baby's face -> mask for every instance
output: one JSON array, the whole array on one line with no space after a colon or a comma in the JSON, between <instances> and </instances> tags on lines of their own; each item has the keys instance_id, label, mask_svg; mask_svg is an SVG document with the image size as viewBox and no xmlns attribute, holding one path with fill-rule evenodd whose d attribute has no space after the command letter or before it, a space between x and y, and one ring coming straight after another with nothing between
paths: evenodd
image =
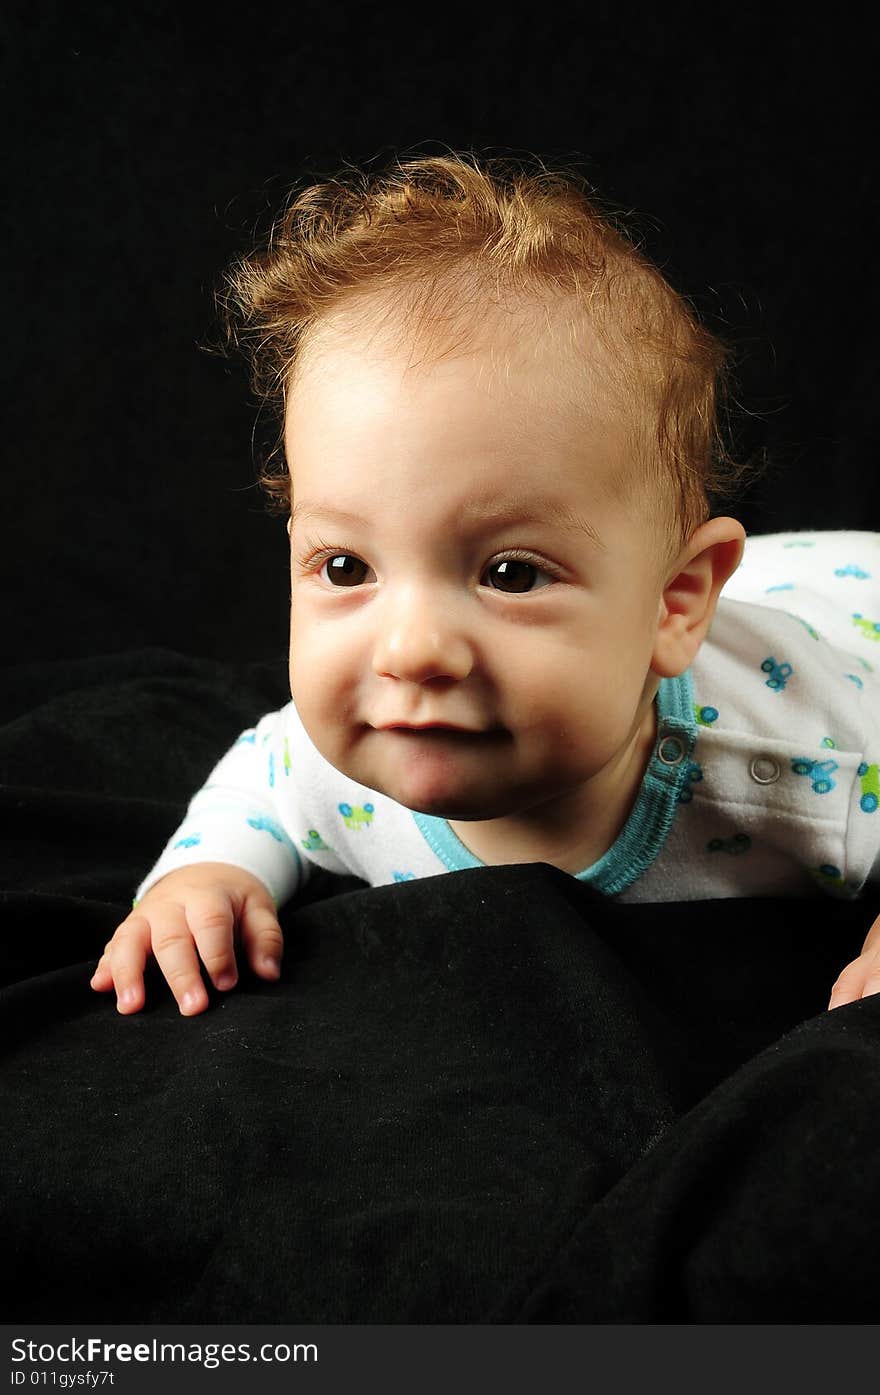
<instances>
[{"instance_id":1,"label":"baby's face","mask_svg":"<svg viewBox=\"0 0 880 1395\"><path fill-rule=\"evenodd\" d=\"M608 408L587 421L566 401L553 345L512 351L509 367L493 371L487 349L411 368L408 351L342 335L319 341L320 353L308 359L289 403L285 445L292 472L290 681L295 705L317 749L342 773L414 810L461 820L495 819L568 797L618 759L650 717L657 681L649 668L663 587L644 521L617 499L609 481L626 463L628 432Z\"/></svg>"}]
</instances>

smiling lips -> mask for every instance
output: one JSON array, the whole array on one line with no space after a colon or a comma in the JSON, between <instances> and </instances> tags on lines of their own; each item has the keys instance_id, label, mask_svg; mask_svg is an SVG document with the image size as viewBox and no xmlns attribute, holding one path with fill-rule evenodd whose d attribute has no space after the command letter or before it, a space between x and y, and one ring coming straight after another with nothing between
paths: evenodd
<instances>
[{"instance_id":1,"label":"smiling lips","mask_svg":"<svg viewBox=\"0 0 880 1395\"><path fill-rule=\"evenodd\" d=\"M392 723L376 729L382 732L403 734L407 736L473 739L499 737L502 733L502 729L497 727L483 730L461 727L451 723L436 722L423 724L401 723Z\"/></svg>"},{"instance_id":2,"label":"smiling lips","mask_svg":"<svg viewBox=\"0 0 880 1395\"><path fill-rule=\"evenodd\" d=\"M380 729L382 730L420 732L442 731L455 732L463 734L478 734L470 729L464 728L451 723L443 722L435 722L422 724L408 723L391 723Z\"/></svg>"}]
</instances>

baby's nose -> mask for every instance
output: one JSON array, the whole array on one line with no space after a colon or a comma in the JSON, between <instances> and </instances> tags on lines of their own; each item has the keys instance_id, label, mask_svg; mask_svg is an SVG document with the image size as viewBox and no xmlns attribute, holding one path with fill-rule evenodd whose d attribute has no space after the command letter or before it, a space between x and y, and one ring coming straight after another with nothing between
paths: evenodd
<instances>
[{"instance_id":1,"label":"baby's nose","mask_svg":"<svg viewBox=\"0 0 880 1395\"><path fill-rule=\"evenodd\" d=\"M449 605L444 606L441 598L427 597L416 591L409 591L389 605L382 617L374 649L373 666L378 675L419 683L439 678L461 681L471 673L474 660L472 646Z\"/></svg>"}]
</instances>

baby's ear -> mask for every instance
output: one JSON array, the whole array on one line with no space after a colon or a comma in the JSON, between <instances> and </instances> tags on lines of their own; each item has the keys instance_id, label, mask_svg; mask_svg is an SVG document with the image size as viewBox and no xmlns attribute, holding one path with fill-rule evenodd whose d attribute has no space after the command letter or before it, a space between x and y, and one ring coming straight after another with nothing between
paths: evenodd
<instances>
[{"instance_id":1,"label":"baby's ear","mask_svg":"<svg viewBox=\"0 0 880 1395\"><path fill-rule=\"evenodd\" d=\"M684 672L692 662L709 629L721 589L740 564L746 535L741 524L728 516L712 519L697 529L680 555L664 588L659 607L658 624L650 669L659 677L674 677Z\"/></svg>"}]
</instances>

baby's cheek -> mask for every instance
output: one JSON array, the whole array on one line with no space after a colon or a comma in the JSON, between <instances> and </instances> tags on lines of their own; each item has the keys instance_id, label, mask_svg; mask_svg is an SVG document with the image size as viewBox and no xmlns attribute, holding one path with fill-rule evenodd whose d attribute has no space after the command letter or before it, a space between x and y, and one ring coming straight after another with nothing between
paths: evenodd
<instances>
[{"instance_id":1,"label":"baby's cheek","mask_svg":"<svg viewBox=\"0 0 880 1395\"><path fill-rule=\"evenodd\" d=\"M357 675L336 647L312 642L295 645L291 651L290 674L291 695L306 729L318 746L340 740L346 728L356 721L359 689ZM321 740L315 739L319 732Z\"/></svg>"},{"instance_id":2,"label":"baby's cheek","mask_svg":"<svg viewBox=\"0 0 880 1395\"><path fill-rule=\"evenodd\" d=\"M309 643L294 641L291 646L290 659L290 680L291 694L300 716L308 729L321 718L322 713L331 714L333 709L333 687L331 676L319 650Z\"/></svg>"},{"instance_id":3,"label":"baby's cheek","mask_svg":"<svg viewBox=\"0 0 880 1395\"><path fill-rule=\"evenodd\" d=\"M609 667L596 662L554 672L550 670L530 675L528 685L523 687L519 715L520 729L548 747L548 756L554 764L591 767L604 764L627 739L637 703L638 694L629 695Z\"/></svg>"},{"instance_id":4,"label":"baby's cheek","mask_svg":"<svg viewBox=\"0 0 880 1395\"><path fill-rule=\"evenodd\" d=\"M334 643L333 627L316 622L310 615L299 613L294 608L290 630L290 664L300 682L309 681L316 685L327 681L335 665L339 660L341 649L338 643Z\"/></svg>"}]
</instances>

